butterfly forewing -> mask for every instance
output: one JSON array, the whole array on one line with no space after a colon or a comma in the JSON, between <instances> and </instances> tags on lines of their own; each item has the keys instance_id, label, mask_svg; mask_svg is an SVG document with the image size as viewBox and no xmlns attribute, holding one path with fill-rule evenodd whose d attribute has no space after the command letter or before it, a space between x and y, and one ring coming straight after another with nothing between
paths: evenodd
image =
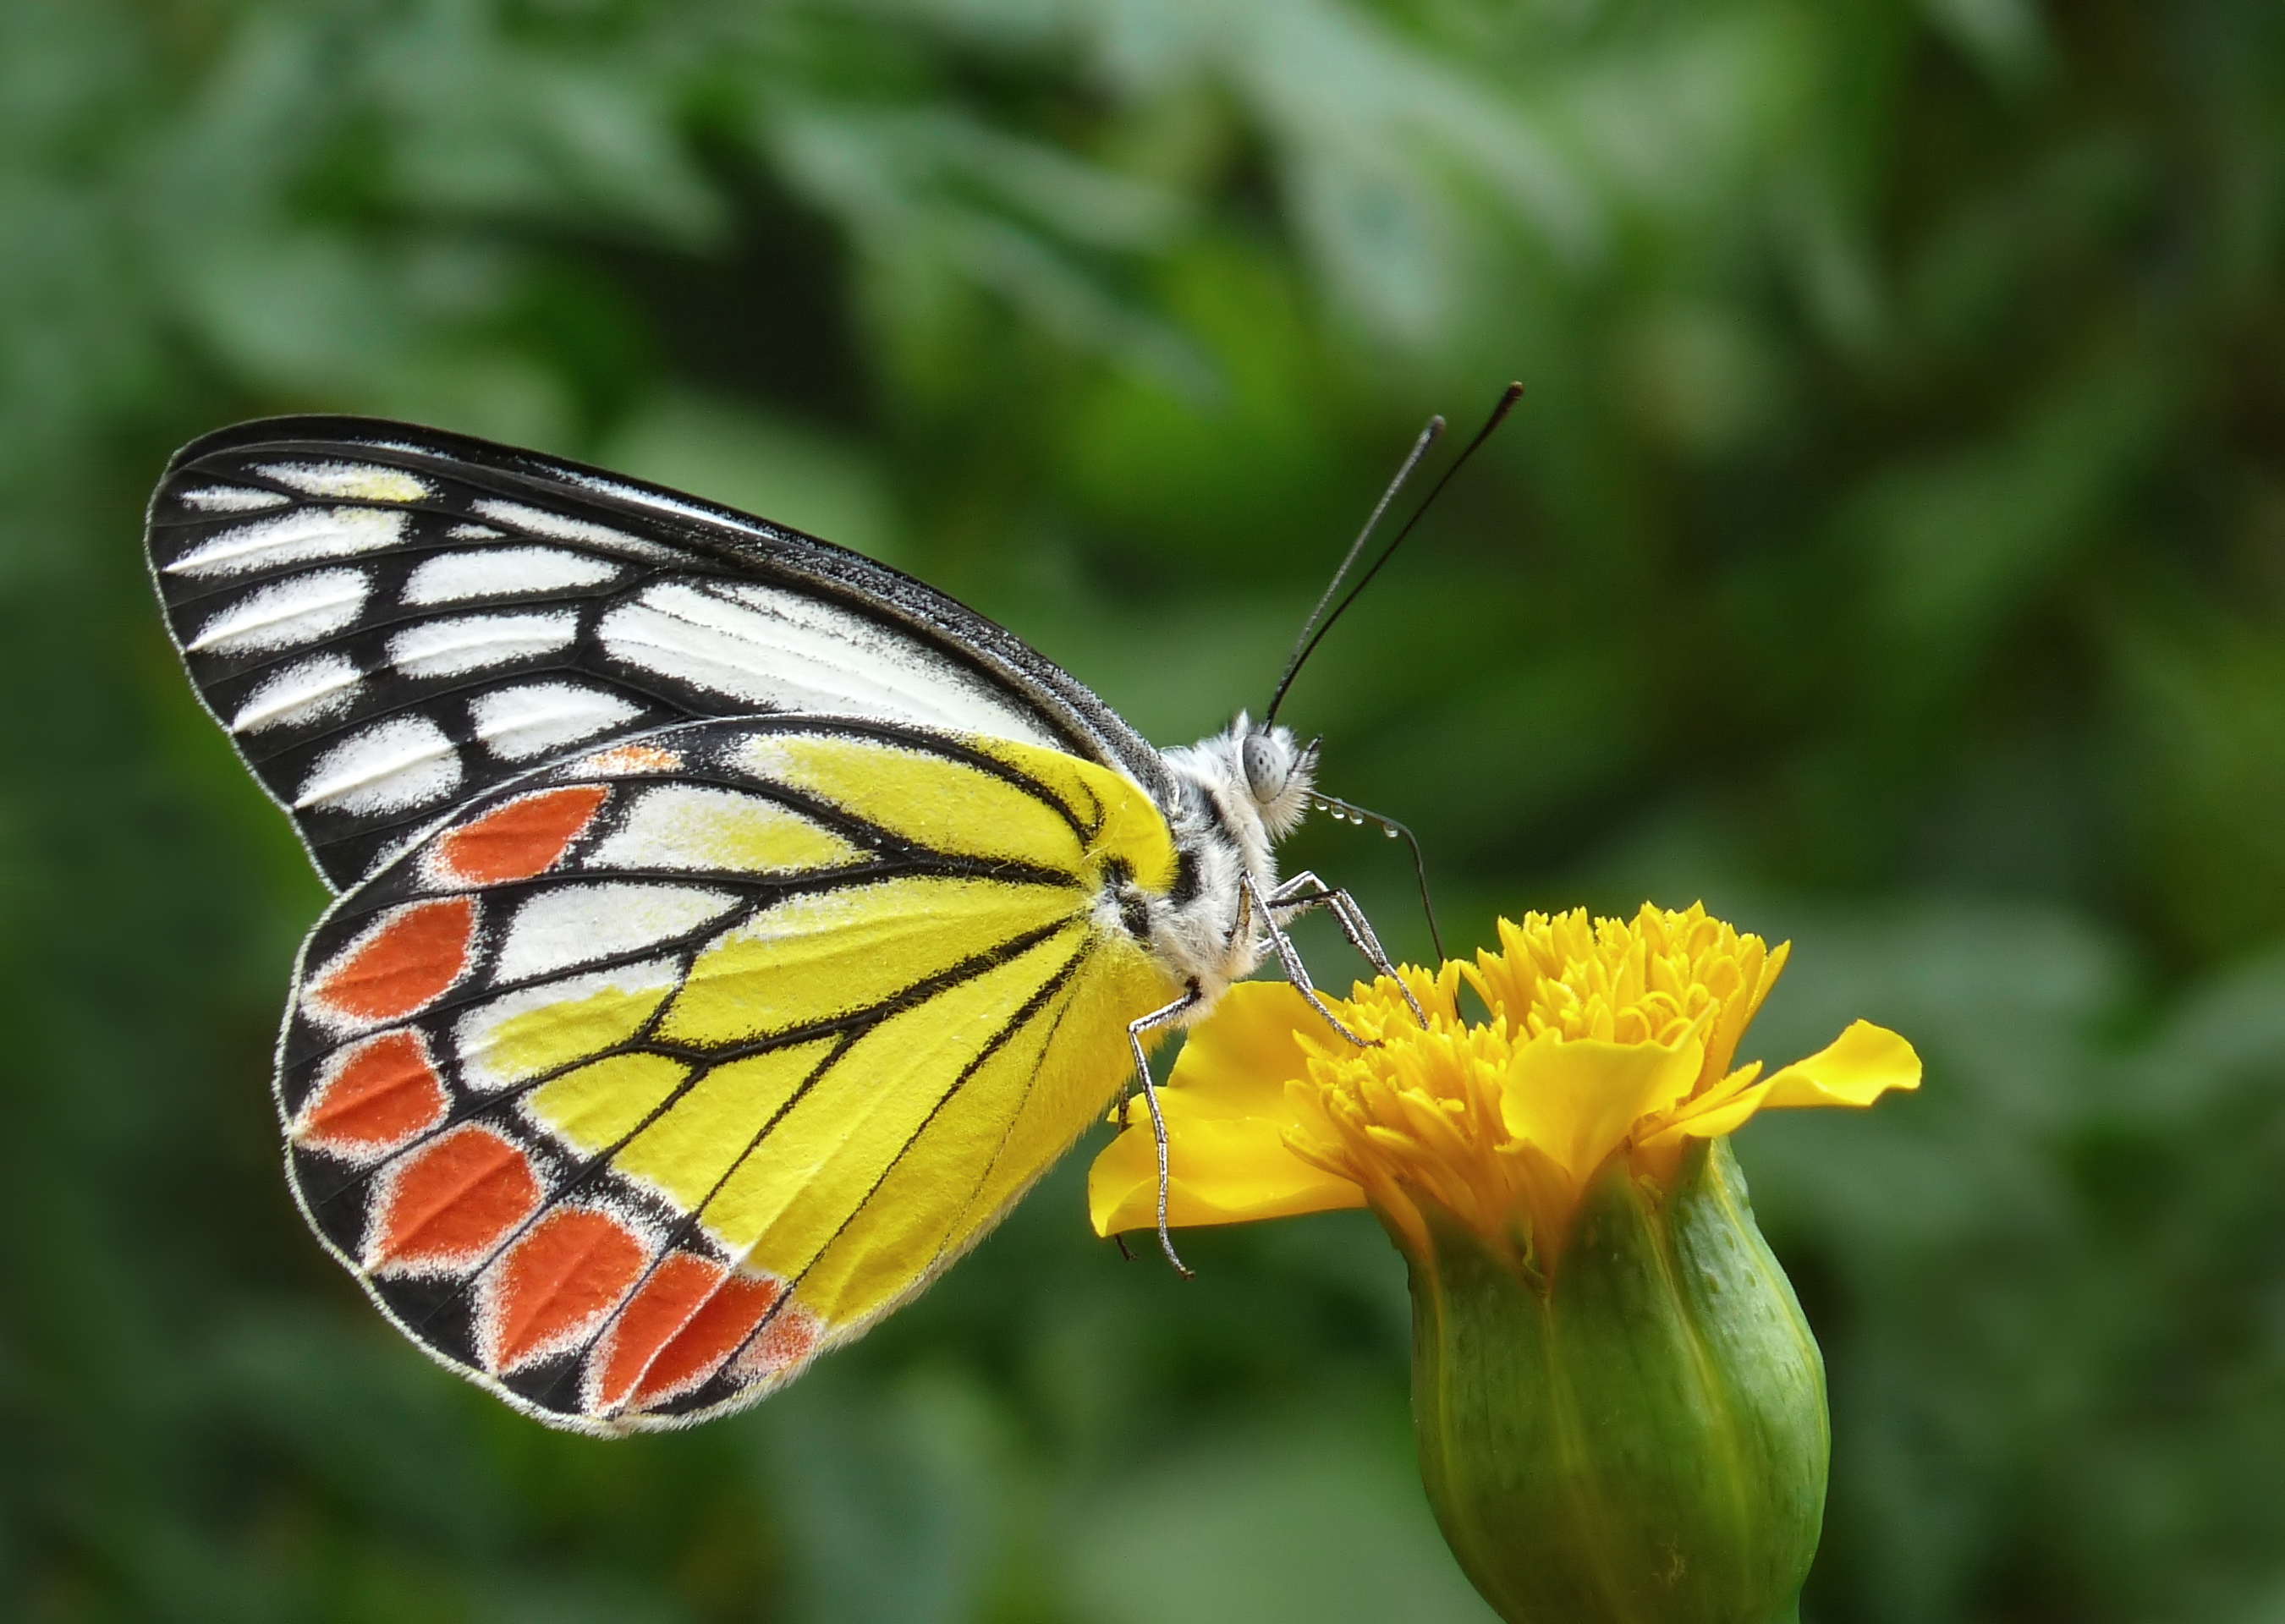
<instances>
[{"instance_id":1,"label":"butterfly forewing","mask_svg":"<svg viewBox=\"0 0 2285 1624\"><path fill-rule=\"evenodd\" d=\"M1173 993L1168 975L1098 904L1108 878L1165 890L1175 869L1166 823L1128 779L1084 760L1027 745L862 723L761 718L684 724L624 741L482 793L338 901L308 942L280 1048L279 1102L296 1190L311 1221L395 1321L434 1353L549 1421L604 1431L677 1424L754 1400L921 1287L968 1247L1108 1103L1127 1070L1126 1023Z\"/></svg>"},{"instance_id":2,"label":"butterfly forewing","mask_svg":"<svg viewBox=\"0 0 2285 1624\"><path fill-rule=\"evenodd\" d=\"M177 455L153 498L147 541L155 580L194 684L258 777L292 816L327 879L343 887L453 808L535 765L688 718L761 714L846 715L1007 739L1102 761L1155 792L1164 786L1157 754L1073 679L1000 628L909 577L796 531L600 472L433 430L355 419L310 417L245 424L196 442Z\"/></svg>"}]
</instances>

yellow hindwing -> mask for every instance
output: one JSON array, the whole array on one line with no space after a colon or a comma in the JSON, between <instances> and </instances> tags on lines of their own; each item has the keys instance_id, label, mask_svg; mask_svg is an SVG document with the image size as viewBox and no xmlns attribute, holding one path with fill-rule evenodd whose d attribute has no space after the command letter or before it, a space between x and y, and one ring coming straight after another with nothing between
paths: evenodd
<instances>
[{"instance_id":1,"label":"yellow hindwing","mask_svg":"<svg viewBox=\"0 0 2285 1624\"><path fill-rule=\"evenodd\" d=\"M738 863L776 878L815 876L693 945L675 985L664 988L651 961L566 984L560 1001L510 997L463 1020L469 1044L503 1083L543 1079L524 1098L523 1113L568 1150L592 1157L688 1220L747 1271L785 1282L828 1342L852 1333L920 1287L969 1247L1104 1109L1129 1071L1127 1024L1174 995L1174 982L1135 940L1095 919L1097 890L1112 864L1154 890L1171 884L1175 856L1163 816L1126 778L1077 757L1000 741L968 741L959 752L826 729L758 728L726 757L754 787L635 790L614 840L654 877L664 868L715 876Z\"/></svg>"}]
</instances>

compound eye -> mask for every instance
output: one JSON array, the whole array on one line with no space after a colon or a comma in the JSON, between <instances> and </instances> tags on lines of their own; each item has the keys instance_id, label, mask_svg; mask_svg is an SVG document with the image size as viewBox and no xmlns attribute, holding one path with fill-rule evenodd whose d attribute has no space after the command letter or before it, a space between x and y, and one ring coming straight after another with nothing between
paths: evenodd
<instances>
[{"instance_id":1,"label":"compound eye","mask_svg":"<svg viewBox=\"0 0 2285 1624\"><path fill-rule=\"evenodd\" d=\"M1290 761L1285 751L1280 749L1266 734L1248 734L1241 743L1241 762L1252 797L1258 803L1265 805L1276 800L1284 790L1290 771Z\"/></svg>"}]
</instances>

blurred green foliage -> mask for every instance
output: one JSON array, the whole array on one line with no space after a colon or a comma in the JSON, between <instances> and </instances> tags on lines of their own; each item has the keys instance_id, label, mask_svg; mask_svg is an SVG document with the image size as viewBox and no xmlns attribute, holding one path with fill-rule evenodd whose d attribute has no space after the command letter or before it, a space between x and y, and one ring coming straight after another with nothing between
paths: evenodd
<instances>
[{"instance_id":1,"label":"blurred green foliage","mask_svg":"<svg viewBox=\"0 0 2285 1624\"><path fill-rule=\"evenodd\" d=\"M757 1413L691 1434L608 1445L544 1433L400 1345L299 1230L279 1177L264 1078L287 961L320 890L174 669L137 561L138 507L168 450L202 429L261 412L332 408L404 415L606 461L812 527L912 569L1019 630L1169 742L1256 704L1327 567L1427 411L1469 419L1520 376L1526 405L1303 678L1289 714L1326 734L1329 786L1415 823L1463 943L1500 909L1695 898L1800 946L1759 1040L1786 1058L1861 1014L1921 1042L1928 1087L1865 1118L1756 1123L1739 1149L1832 1362L1835 1488L1809 1612L1824 1623L2285 1619L2285 11L2265 0L0 0L0 1612L22 1620L1050 1621L1480 1620L1409 1477L1402 1270L1356 1214L1196 1237L1190 1284L1091 1242L1072 1163L929 1298ZM1347 829L1311 829L1295 856L1357 883L1402 946L1425 951L1394 852Z\"/></svg>"}]
</instances>

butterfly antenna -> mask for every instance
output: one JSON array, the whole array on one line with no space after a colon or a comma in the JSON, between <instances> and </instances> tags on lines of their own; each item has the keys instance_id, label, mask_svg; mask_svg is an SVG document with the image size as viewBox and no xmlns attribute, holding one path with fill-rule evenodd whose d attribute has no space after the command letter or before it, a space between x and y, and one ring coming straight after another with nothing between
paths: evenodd
<instances>
[{"instance_id":1,"label":"butterfly antenna","mask_svg":"<svg viewBox=\"0 0 2285 1624\"><path fill-rule=\"evenodd\" d=\"M1277 688L1264 721L1272 720L1295 675L1320 641L1400 547L1453 478L1505 419L1524 393L1521 382L1511 382L1480 429L1436 482L1406 523L1331 613L1320 620L1314 614ZM1381 504L1385 506L1434 435L1425 433ZM1347 560L1324 595L1330 600L1349 567ZM1362 534L1349 554L1352 561L1363 545ZM1432 421L1432 429L1441 428L1441 419Z\"/></svg>"},{"instance_id":2,"label":"butterfly antenna","mask_svg":"<svg viewBox=\"0 0 2285 1624\"><path fill-rule=\"evenodd\" d=\"M1329 795L1312 793L1316 810L1329 813L1337 820L1362 825L1368 820L1378 826L1389 839L1402 838L1408 843L1413 860L1422 904L1439 964L1447 957L1431 898L1422 846L1411 830L1399 820Z\"/></svg>"},{"instance_id":3,"label":"butterfly antenna","mask_svg":"<svg viewBox=\"0 0 2285 1624\"><path fill-rule=\"evenodd\" d=\"M1348 552L1332 577L1300 633L1264 716L1264 726L1274 721L1285 694L1313 642L1313 634L1383 515L1430 447L1443 432L1447 422L1440 414L1432 417L1376 505Z\"/></svg>"}]
</instances>

